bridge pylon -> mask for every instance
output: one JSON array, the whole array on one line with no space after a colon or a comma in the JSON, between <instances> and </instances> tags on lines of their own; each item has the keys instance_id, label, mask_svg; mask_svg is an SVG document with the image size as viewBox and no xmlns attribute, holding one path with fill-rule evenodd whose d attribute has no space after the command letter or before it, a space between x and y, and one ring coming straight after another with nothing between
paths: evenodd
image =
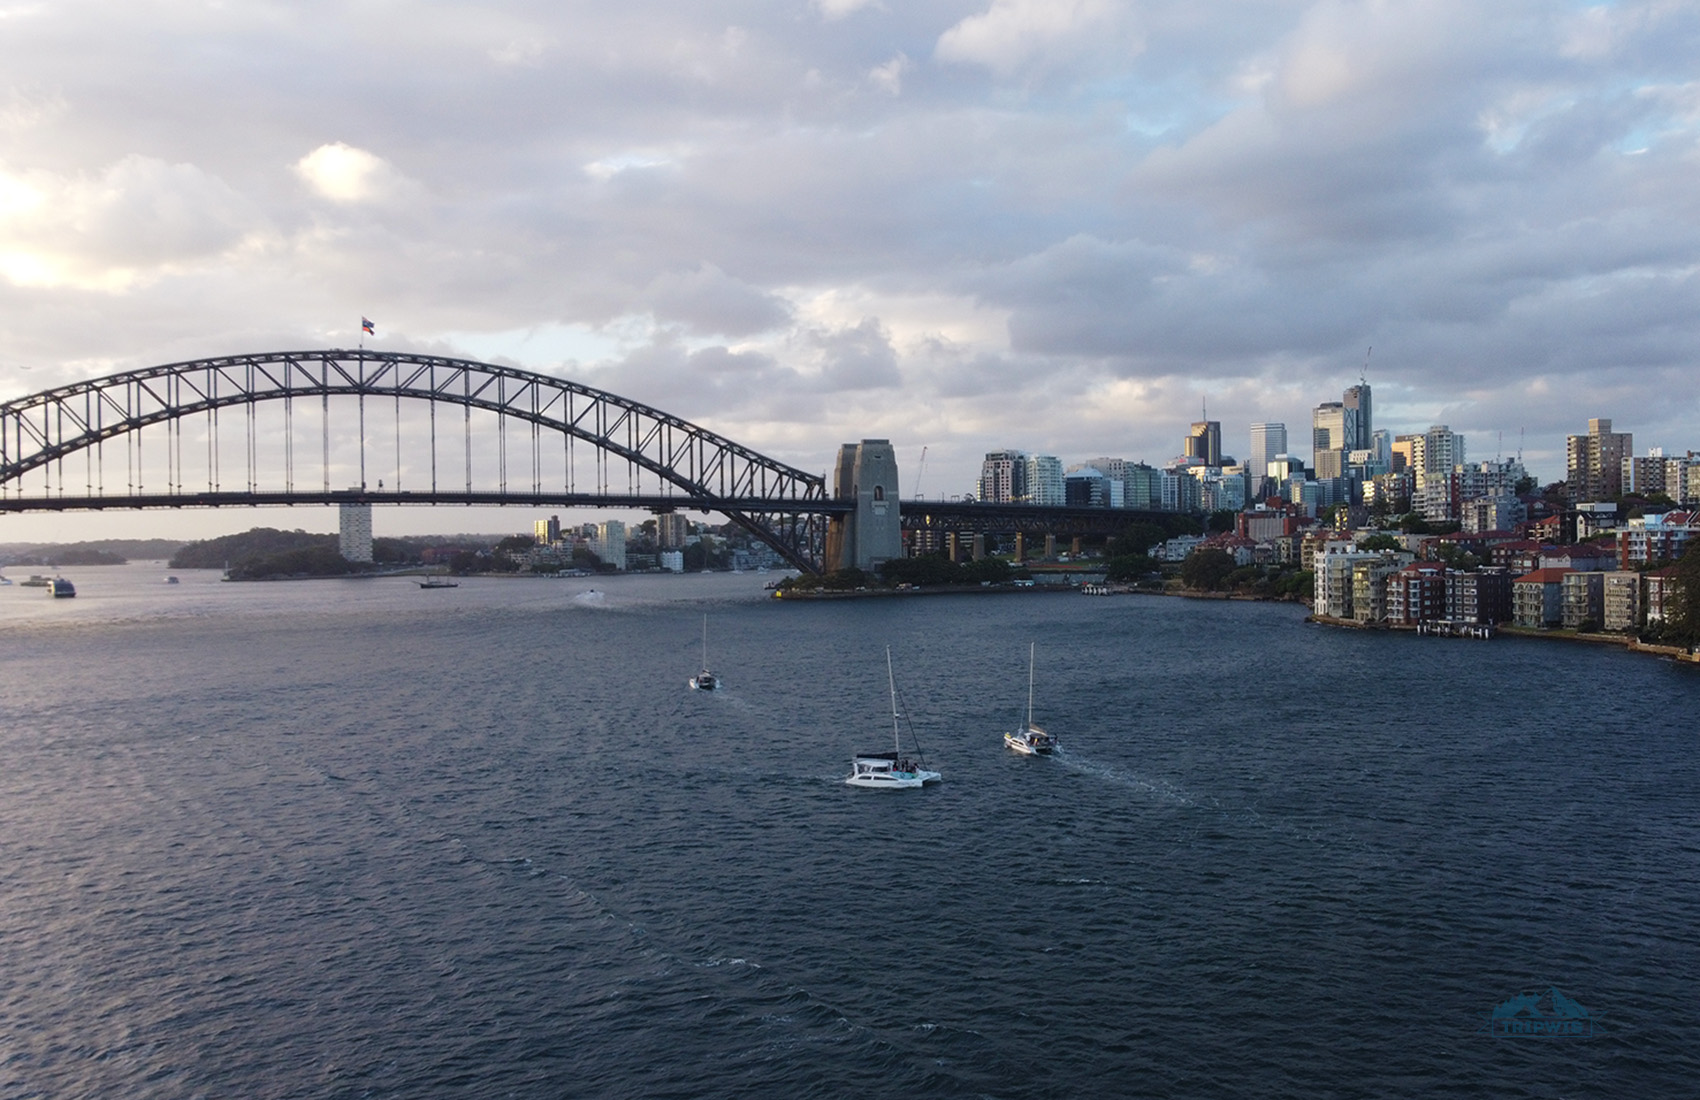
<instances>
[{"instance_id":1,"label":"bridge pylon","mask_svg":"<svg viewBox=\"0 0 1700 1100\"><path fill-rule=\"evenodd\" d=\"M854 503L854 511L829 517L826 542L825 566L828 572L852 568L874 570L886 561L903 557L902 530L898 490L898 469L892 444L887 439L865 439L859 443L847 443L840 446L834 481L834 499Z\"/></svg>"}]
</instances>

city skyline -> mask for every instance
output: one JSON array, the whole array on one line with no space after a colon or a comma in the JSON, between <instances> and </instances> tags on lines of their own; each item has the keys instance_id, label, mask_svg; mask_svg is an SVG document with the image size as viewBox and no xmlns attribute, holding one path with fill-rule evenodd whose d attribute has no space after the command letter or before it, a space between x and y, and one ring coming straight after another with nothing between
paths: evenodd
<instances>
[{"instance_id":1,"label":"city skyline","mask_svg":"<svg viewBox=\"0 0 1700 1100\"><path fill-rule=\"evenodd\" d=\"M843 441L891 438L909 497L969 492L985 453L1003 448L1167 463L1203 401L1236 455L1254 423L1285 423L1297 453L1313 409L1365 379L1375 389L1374 426L1399 434L1446 423L1480 456L1519 454L1541 483L1565 477L1567 439L1596 417L1633 432L1638 453L1695 447L1700 400L1692 381L1700 321L1693 268L1700 228L1688 196L1700 108L1689 75L1700 12L1651 4L1382 7L1290 2L1218 19L1196 5L980 0L896 6L861 0L802 0L784 9L637 3L614 11L440 6L400 24L384 10L66 5L6 8L0 40L0 401L114 371L212 355L357 344L513 363L645 401L803 469L825 472ZM4 517L0 542L180 532L193 537L256 525L334 527L294 511ZM515 512L452 516L382 510L377 533L528 525Z\"/></svg>"}]
</instances>

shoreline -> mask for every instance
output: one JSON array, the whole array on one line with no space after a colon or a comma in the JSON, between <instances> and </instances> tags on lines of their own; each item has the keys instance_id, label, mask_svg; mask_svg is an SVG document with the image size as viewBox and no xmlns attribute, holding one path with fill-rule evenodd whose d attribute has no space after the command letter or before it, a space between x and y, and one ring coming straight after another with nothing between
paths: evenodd
<instances>
[{"instance_id":1,"label":"shoreline","mask_svg":"<svg viewBox=\"0 0 1700 1100\"><path fill-rule=\"evenodd\" d=\"M1683 647L1640 642L1635 636L1598 633L1585 634L1559 629L1536 629L1503 624L1495 624L1496 636L1586 645L1619 647L1629 652L1670 659L1679 663L1700 664L1700 652L1689 651ZM1361 622L1317 614L1313 611L1304 618L1306 622L1334 628L1418 634L1418 628L1413 625Z\"/></svg>"}]
</instances>

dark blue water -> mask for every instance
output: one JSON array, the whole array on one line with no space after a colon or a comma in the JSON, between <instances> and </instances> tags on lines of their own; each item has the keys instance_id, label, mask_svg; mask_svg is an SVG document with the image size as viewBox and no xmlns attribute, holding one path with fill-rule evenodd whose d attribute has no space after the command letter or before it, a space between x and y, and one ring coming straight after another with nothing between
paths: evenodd
<instances>
[{"instance_id":1,"label":"dark blue water","mask_svg":"<svg viewBox=\"0 0 1700 1100\"><path fill-rule=\"evenodd\" d=\"M143 566L76 572L77 601L0 588L0 1096L980 1097L1687 1096L1700 1076L1692 980L1700 973L1697 670L1607 650L1506 640L1484 643L1332 631L1305 625L1293 606L1036 595L786 605L761 598L759 576L469 583L434 593L397 581L232 585ZM886 644L940 785L917 792L866 792L842 785L851 753L887 744ZM1600 1034L1589 1040L1505 1039L1481 1033L1495 1003L1555 986L1594 1013ZM1038 642L1038 719L1062 739L1063 756L1027 759L1001 748L1000 732L1023 714L1028 641ZM705 611L722 694L690 693Z\"/></svg>"}]
</instances>

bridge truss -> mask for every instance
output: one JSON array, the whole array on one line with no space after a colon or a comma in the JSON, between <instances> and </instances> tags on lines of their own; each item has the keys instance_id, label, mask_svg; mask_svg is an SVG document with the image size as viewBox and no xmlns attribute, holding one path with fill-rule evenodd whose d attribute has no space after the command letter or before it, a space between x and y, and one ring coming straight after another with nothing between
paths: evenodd
<instances>
[{"instance_id":1,"label":"bridge truss","mask_svg":"<svg viewBox=\"0 0 1700 1100\"><path fill-rule=\"evenodd\" d=\"M334 503L574 505L720 512L805 571L820 572L827 519L853 507L828 498L824 478L773 460L688 421L623 397L548 375L465 360L379 351L333 349L231 356L152 367L61 387L0 404L0 511Z\"/></svg>"}]
</instances>

